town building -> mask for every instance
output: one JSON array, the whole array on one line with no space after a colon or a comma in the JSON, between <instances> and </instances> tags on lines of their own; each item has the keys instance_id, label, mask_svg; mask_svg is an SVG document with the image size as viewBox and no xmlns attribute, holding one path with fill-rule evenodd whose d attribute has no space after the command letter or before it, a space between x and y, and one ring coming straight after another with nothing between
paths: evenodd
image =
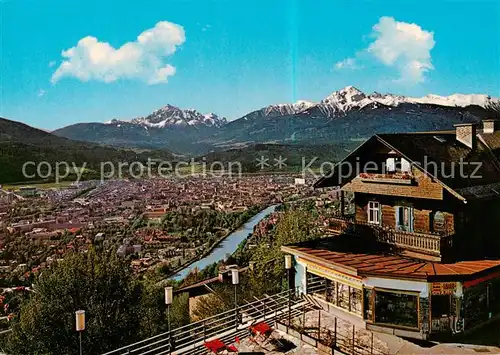
<instances>
[{"instance_id":1,"label":"town building","mask_svg":"<svg viewBox=\"0 0 500 355\"><path fill-rule=\"evenodd\" d=\"M330 236L316 240L282 247L283 251L294 256L295 264L295 284L308 297L312 297L325 308L362 322L366 328L419 339L430 339L461 333L482 325L500 314L500 133L494 120L486 120L481 129L475 124L458 124L455 131L399 134L379 134L370 138L315 183L315 188L341 187L339 214L330 216L326 228ZM345 194L355 194L349 207L345 201Z\"/></svg>"}]
</instances>

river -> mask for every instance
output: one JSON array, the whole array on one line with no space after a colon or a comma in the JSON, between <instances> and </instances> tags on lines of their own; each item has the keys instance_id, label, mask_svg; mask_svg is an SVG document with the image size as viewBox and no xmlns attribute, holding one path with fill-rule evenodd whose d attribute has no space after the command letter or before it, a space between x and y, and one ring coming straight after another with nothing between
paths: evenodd
<instances>
[{"instance_id":1,"label":"river","mask_svg":"<svg viewBox=\"0 0 500 355\"><path fill-rule=\"evenodd\" d=\"M254 226L258 224L263 219L274 211L278 205L273 205L263 210L254 216L246 223L241 227L230 234L216 247L205 257L191 264L171 278L175 280L180 280L186 277L190 272L196 268L200 270L204 269L206 266L225 259L226 255L234 253L239 245L253 230Z\"/></svg>"}]
</instances>

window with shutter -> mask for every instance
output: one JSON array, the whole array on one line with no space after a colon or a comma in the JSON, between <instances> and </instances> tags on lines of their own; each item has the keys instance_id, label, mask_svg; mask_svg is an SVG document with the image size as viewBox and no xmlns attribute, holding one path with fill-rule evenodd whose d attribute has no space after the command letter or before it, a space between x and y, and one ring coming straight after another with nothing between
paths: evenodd
<instances>
[{"instance_id":1,"label":"window with shutter","mask_svg":"<svg viewBox=\"0 0 500 355\"><path fill-rule=\"evenodd\" d=\"M439 211L436 211L433 216L433 231L436 232L441 232L445 230L445 217L443 213Z\"/></svg>"},{"instance_id":2,"label":"window with shutter","mask_svg":"<svg viewBox=\"0 0 500 355\"><path fill-rule=\"evenodd\" d=\"M397 171L396 170L396 163L395 158L388 158L386 161L386 172L388 173Z\"/></svg>"},{"instance_id":3,"label":"window with shutter","mask_svg":"<svg viewBox=\"0 0 500 355\"><path fill-rule=\"evenodd\" d=\"M414 228L413 217L413 212L414 212L412 207L400 206L396 208L396 229L399 230L413 232Z\"/></svg>"},{"instance_id":4,"label":"window with shutter","mask_svg":"<svg viewBox=\"0 0 500 355\"><path fill-rule=\"evenodd\" d=\"M380 224L380 203L375 201L370 201L368 204L368 222L374 224Z\"/></svg>"}]
</instances>

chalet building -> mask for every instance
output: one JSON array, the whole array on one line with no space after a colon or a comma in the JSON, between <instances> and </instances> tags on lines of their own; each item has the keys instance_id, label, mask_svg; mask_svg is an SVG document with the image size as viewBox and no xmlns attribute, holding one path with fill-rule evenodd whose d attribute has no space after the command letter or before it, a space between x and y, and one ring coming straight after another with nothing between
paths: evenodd
<instances>
[{"instance_id":1,"label":"chalet building","mask_svg":"<svg viewBox=\"0 0 500 355\"><path fill-rule=\"evenodd\" d=\"M370 329L421 339L426 339L461 333L483 324L492 318L500 315L500 131L494 120L487 120L479 127L475 124L458 124L455 131L399 134L378 134L369 139L315 183L315 188L341 187L341 211L330 218L328 230L332 236L308 242L281 247L283 251L294 256L295 264L295 285L327 309L353 317ZM350 203L343 202L348 194Z\"/></svg>"}]
</instances>

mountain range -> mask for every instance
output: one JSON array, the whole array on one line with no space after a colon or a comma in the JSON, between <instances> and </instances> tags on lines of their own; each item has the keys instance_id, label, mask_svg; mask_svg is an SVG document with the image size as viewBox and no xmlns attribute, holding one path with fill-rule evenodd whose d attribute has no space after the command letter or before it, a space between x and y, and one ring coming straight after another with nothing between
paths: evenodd
<instances>
[{"instance_id":1,"label":"mountain range","mask_svg":"<svg viewBox=\"0 0 500 355\"><path fill-rule=\"evenodd\" d=\"M105 162L110 162L114 164L121 162L133 162L137 161L146 163L148 158L173 161L177 158L165 150L143 151L128 149L119 149L88 142L76 141L54 135L19 122L8 120L0 117L0 184L30 180L23 173L23 164L28 161L37 164L41 162L48 162L53 168L57 162L66 162L71 165L73 163L80 168L85 162L87 171L84 178L99 178L100 163ZM42 175L49 175L45 165ZM52 182L53 176L49 176L47 180ZM43 180L35 176L34 181ZM34 172L29 171L29 176Z\"/></svg>"},{"instance_id":2,"label":"mountain range","mask_svg":"<svg viewBox=\"0 0 500 355\"><path fill-rule=\"evenodd\" d=\"M466 122L477 122L484 118L498 117L500 113L500 100L486 95L470 95L456 94L449 96L428 95L420 98L378 93L366 94L352 86L348 86L331 94L319 102L298 101L294 103L270 105L249 113L238 119L228 122L226 118L213 114L204 114L192 109L184 110L169 104L146 116L127 120L114 120L104 123L80 123L55 130L54 134L72 139L102 143L116 146L154 149L161 148L184 154L203 154L215 150L224 150L255 143L304 144L325 144L357 141L376 133L404 132L452 129L454 124Z\"/></svg>"},{"instance_id":3,"label":"mountain range","mask_svg":"<svg viewBox=\"0 0 500 355\"><path fill-rule=\"evenodd\" d=\"M227 123L226 118L220 117L214 113L202 114L193 109L189 109L183 110L177 107L171 105L167 105L164 107L156 110L146 117L141 117L135 118L130 121L126 121L115 119L105 123L110 124L119 125L125 123L130 123L145 127L164 128L170 126L180 126L184 127L189 126L196 126L219 127Z\"/></svg>"}]
</instances>

